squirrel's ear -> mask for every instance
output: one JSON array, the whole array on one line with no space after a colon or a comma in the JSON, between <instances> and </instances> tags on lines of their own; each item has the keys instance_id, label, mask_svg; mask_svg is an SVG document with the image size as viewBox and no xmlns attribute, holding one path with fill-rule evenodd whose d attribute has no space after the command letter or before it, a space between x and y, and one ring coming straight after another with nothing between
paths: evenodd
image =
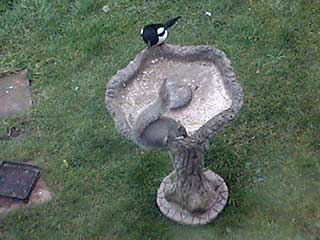
<instances>
[{"instance_id":1,"label":"squirrel's ear","mask_svg":"<svg viewBox=\"0 0 320 240\"><path fill-rule=\"evenodd\" d=\"M178 128L179 135L185 137L189 136L187 134L187 132L184 126L182 125L181 124Z\"/></svg>"}]
</instances>

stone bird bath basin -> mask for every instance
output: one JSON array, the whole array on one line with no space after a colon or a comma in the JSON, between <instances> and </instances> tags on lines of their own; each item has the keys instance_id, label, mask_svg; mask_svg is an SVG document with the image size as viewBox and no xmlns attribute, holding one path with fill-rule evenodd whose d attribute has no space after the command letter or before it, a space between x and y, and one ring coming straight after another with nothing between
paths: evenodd
<instances>
[{"instance_id":1,"label":"stone bird bath basin","mask_svg":"<svg viewBox=\"0 0 320 240\"><path fill-rule=\"evenodd\" d=\"M106 103L107 109L113 118L118 132L128 139L132 140L142 147L149 148L148 144L139 144L134 133L135 124L140 114L145 114L144 110L158 98L160 89L164 80L169 79L180 86L184 86L192 94L192 98L177 107L168 108L161 116L173 119L178 123L183 126L187 134L169 141L165 142L174 166L174 171L165 178L161 184L157 194L157 204L161 212L169 218L182 224L193 225L207 224L216 218L226 205L228 197L228 189L223 179L217 174L210 170L204 170L203 165L204 155L209 138L225 128L231 120L235 118L243 102L242 90L237 81L229 60L222 51L206 46L176 46L163 44L162 46L143 50L127 67L120 71L109 81L106 91ZM178 90L170 93L170 103L186 97L185 92L179 95Z\"/></svg>"}]
</instances>

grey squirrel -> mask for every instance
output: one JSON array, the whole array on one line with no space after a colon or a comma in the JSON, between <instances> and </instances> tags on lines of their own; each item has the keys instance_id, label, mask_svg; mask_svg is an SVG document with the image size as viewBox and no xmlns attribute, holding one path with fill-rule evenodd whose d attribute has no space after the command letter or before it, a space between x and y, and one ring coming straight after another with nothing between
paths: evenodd
<instances>
[{"instance_id":1,"label":"grey squirrel","mask_svg":"<svg viewBox=\"0 0 320 240\"><path fill-rule=\"evenodd\" d=\"M161 86L158 94L158 98L153 103L148 106L140 113L135 122L133 128L133 138L136 143L141 146L145 148L153 149L158 148L166 148L168 141L176 139L180 137L187 137L187 133L185 128L180 124L171 118L162 116L165 113L172 108L172 99L176 99L178 98L173 98L172 93L176 93L177 86L174 86L165 79ZM191 89L186 96L180 98L180 107L184 106L191 101L192 95ZM175 107L177 106L177 102L174 103Z\"/></svg>"}]
</instances>

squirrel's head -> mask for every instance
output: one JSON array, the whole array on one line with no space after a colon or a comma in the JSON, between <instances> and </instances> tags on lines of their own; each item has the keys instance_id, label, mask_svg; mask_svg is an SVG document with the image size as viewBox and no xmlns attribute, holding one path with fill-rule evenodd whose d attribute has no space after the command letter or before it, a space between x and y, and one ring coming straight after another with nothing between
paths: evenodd
<instances>
[{"instance_id":1,"label":"squirrel's head","mask_svg":"<svg viewBox=\"0 0 320 240\"><path fill-rule=\"evenodd\" d=\"M166 140L166 142L169 144L173 144L171 143L177 142L188 137L187 132L185 128L181 123L177 123L176 129L174 131L170 131Z\"/></svg>"}]
</instances>

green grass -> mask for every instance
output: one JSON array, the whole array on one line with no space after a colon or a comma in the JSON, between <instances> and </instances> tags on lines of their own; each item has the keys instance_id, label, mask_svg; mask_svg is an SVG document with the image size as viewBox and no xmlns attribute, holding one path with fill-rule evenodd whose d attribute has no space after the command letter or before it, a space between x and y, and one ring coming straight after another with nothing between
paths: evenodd
<instances>
[{"instance_id":1,"label":"green grass","mask_svg":"<svg viewBox=\"0 0 320 240\"><path fill-rule=\"evenodd\" d=\"M25 68L30 70L33 81L33 91L34 107L25 118L24 130L32 132L22 141L0 141L0 159L31 161L42 167L44 176L55 198L47 204L28 209L22 209L0 218L0 239L10 240L21 239L182 239L210 240L215 239L270 239L311 240L320 239L320 53L320 2L316 0L267 0L259 1L231 0L177 1L161 0L119 0L115 1L91 0L0 0L0 72L16 71ZM206 155L206 167L216 171L224 177L230 188L229 206L214 223L203 227L187 227L175 224L161 215L155 204L156 191L161 181L173 169L166 153L144 152L132 143L127 141L116 132L112 119L105 113L104 94L106 84L111 77L145 47L139 36L140 28L147 23L164 20L177 14L183 17L170 33L169 43L188 45L208 44L224 51L231 60L245 94L245 103L238 118L226 131L212 139L210 151ZM0 135L5 133L8 128L21 125L21 119L0 120ZM110 12L104 13L101 9L104 4L109 4ZM212 12L211 18L205 16L204 11ZM64 160L69 163L67 169Z\"/></svg>"}]
</instances>

